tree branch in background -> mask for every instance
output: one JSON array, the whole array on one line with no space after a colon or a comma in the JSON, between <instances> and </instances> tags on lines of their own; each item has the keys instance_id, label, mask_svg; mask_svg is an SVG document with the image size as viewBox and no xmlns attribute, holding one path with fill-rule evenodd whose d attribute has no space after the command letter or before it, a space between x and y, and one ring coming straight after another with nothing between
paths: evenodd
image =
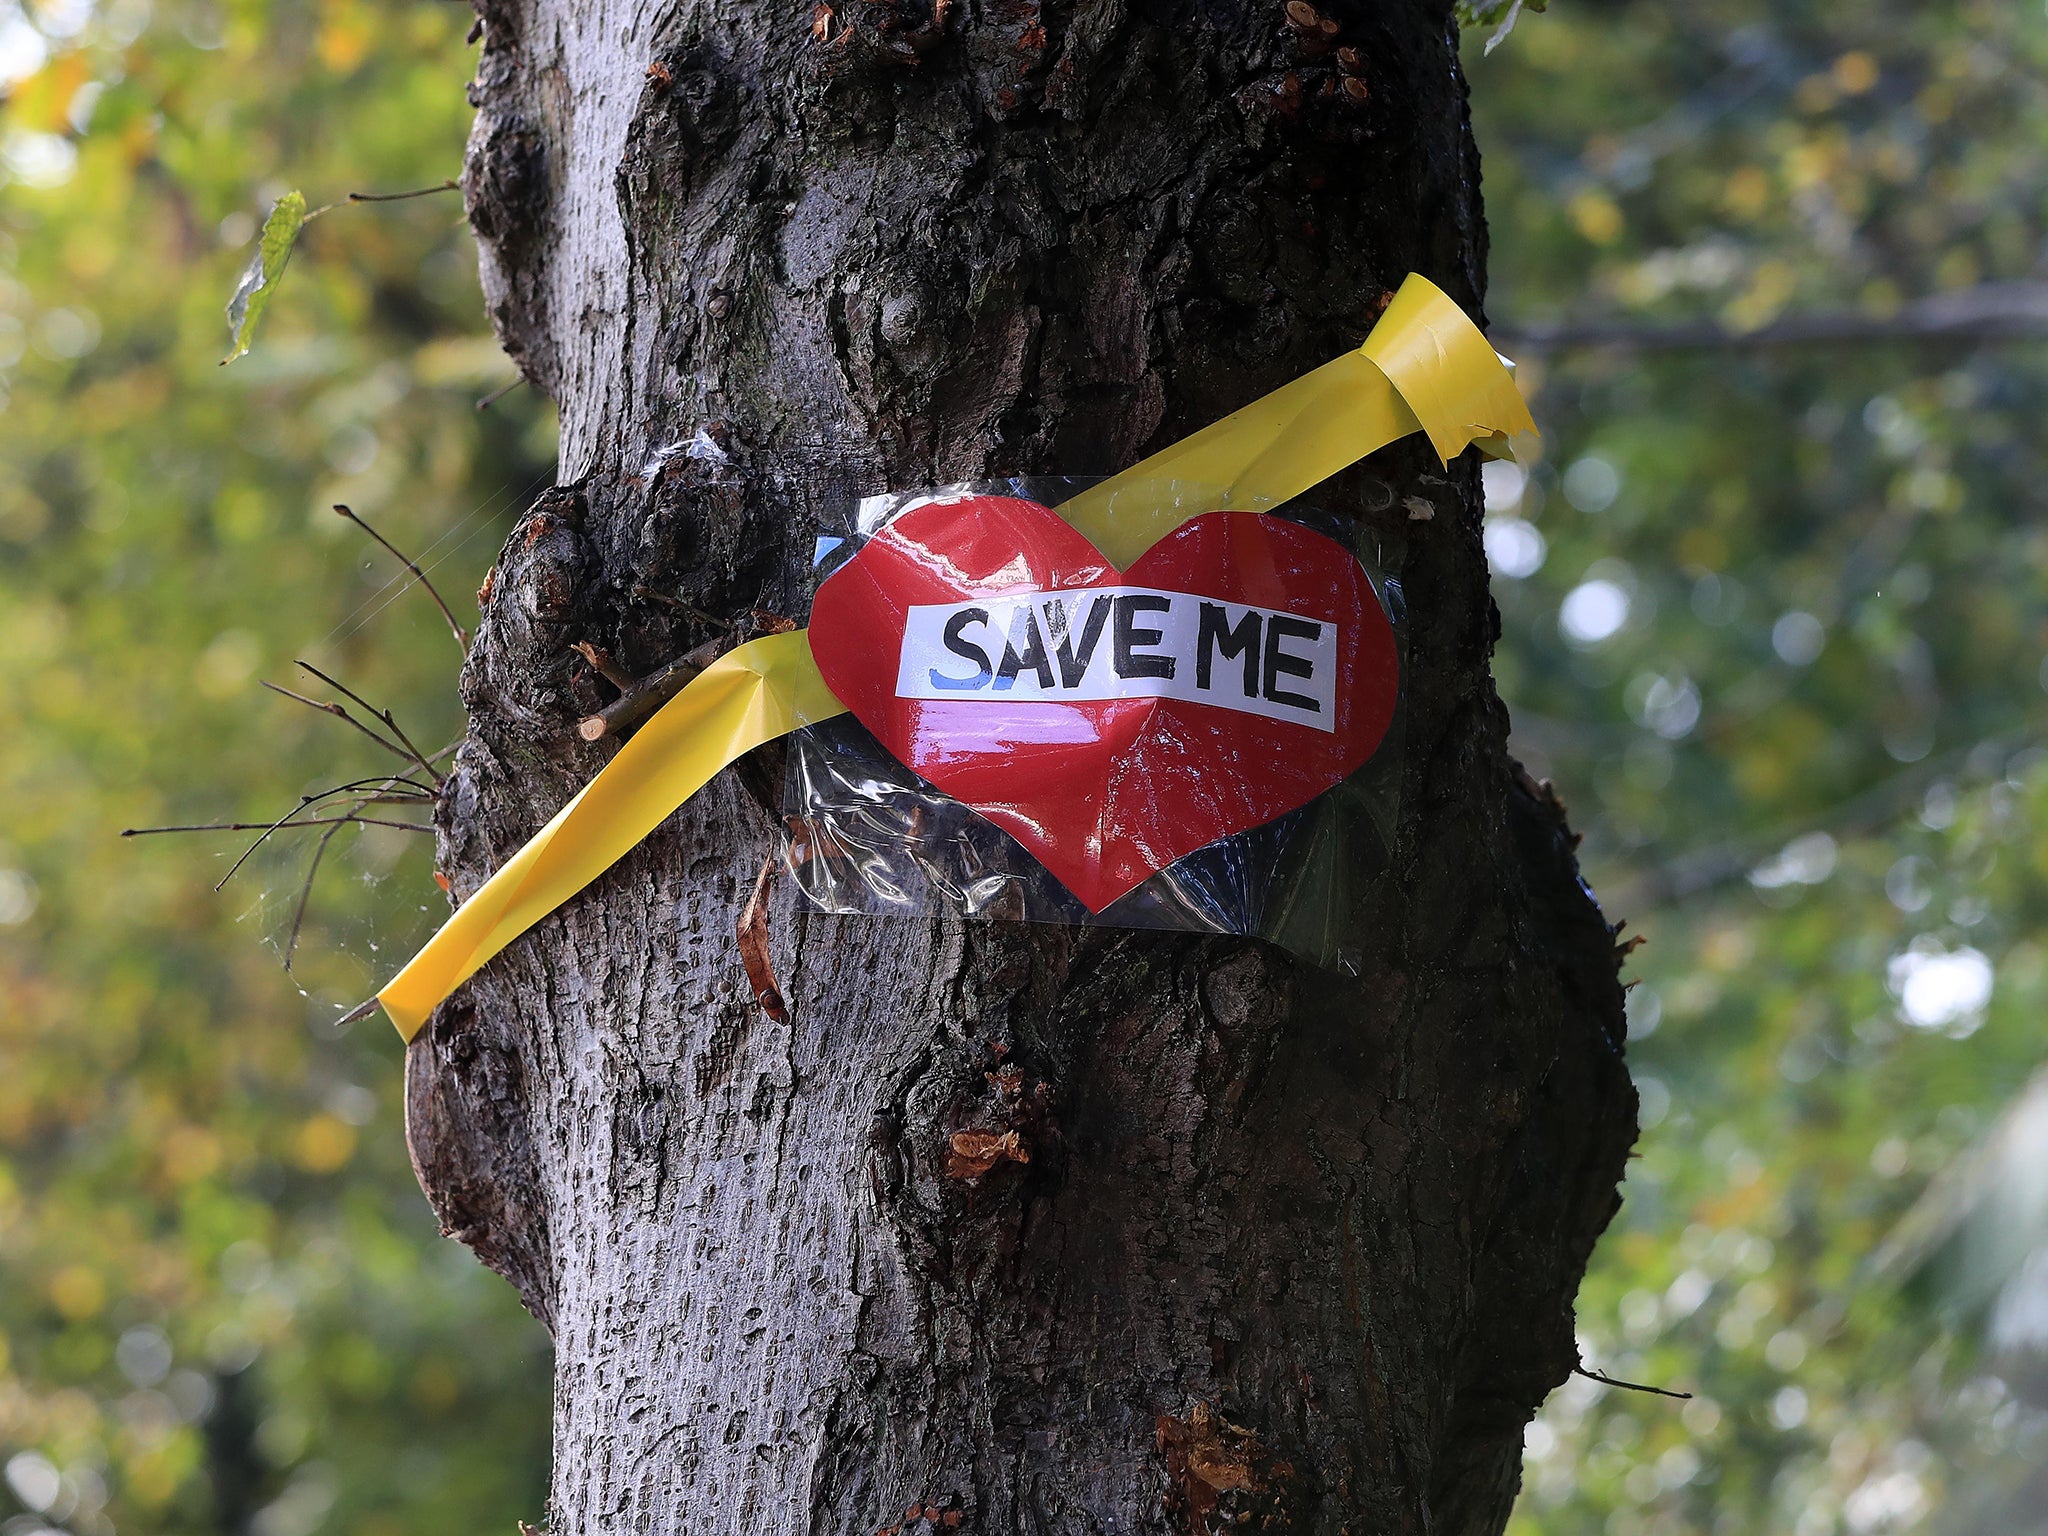
<instances>
[{"instance_id":1,"label":"tree branch in background","mask_svg":"<svg viewBox=\"0 0 2048 1536\"><path fill-rule=\"evenodd\" d=\"M1991 738L1911 766L1841 803L1834 814L1680 854L1605 890L1604 909L1639 916L1742 879L1762 860L1800 834L1821 831L1844 837L1873 832L1909 809L1936 780L1962 766L1969 757L1990 743L2002 753L2014 752L2036 738L2028 732Z\"/></svg>"},{"instance_id":2,"label":"tree branch in background","mask_svg":"<svg viewBox=\"0 0 2048 1536\"><path fill-rule=\"evenodd\" d=\"M1993 344L2048 339L2048 282L2008 282L1983 285L1916 299L1887 316L1847 311L1787 316L1747 331L1708 321L1665 323L1606 320L1506 323L1494 327L1493 338L1502 347L1530 350L1608 350L1624 352L1667 352L1697 350L1762 350L1796 346L1863 345L1906 341Z\"/></svg>"},{"instance_id":3,"label":"tree branch in background","mask_svg":"<svg viewBox=\"0 0 2048 1536\"><path fill-rule=\"evenodd\" d=\"M407 556L345 504L333 504L333 511L355 524L404 565L422 585L441 611L464 654L468 652L469 638L466 631L420 565Z\"/></svg>"}]
</instances>

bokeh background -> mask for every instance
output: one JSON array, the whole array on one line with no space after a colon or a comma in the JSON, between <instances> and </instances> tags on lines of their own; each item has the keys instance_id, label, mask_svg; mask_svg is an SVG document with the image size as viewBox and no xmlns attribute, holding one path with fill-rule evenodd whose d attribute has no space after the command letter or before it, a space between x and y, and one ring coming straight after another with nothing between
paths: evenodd
<instances>
[{"instance_id":1,"label":"bokeh background","mask_svg":"<svg viewBox=\"0 0 2048 1536\"><path fill-rule=\"evenodd\" d=\"M1592 883L1630 928L1631 1040L1645 1135L1579 1306L1588 1368L1694 1395L1680 1401L1573 1379L1532 1425L1516 1533L2033 1533L2048 1517L2048 1041L2048 505L2040 429L2048 381L2048 15L2035 0L1558 0L1546 15L1490 4L1467 49L1493 229L1493 309L1547 434L1540 464L1489 470L1487 539L1504 626L1498 665L1523 760L1570 802ZM381 1021L335 1023L438 911L422 836L393 827L338 828L291 940L318 831L274 839L216 893L246 841L229 833L120 839L124 827L272 818L324 787L405 766L258 680L328 695L293 663L304 658L392 712L431 755L460 729L447 626L387 556L329 509L346 501L426 565L465 621L500 539L553 464L552 415L513 380L486 332L455 197L338 207L309 224L251 354L227 368L224 306L274 198L429 188L460 169L469 10L446 0L0 0L0 1236L0 1533L432 1536L539 1520L547 1460L547 1341L503 1286L437 1232L404 1159L397 1044Z\"/></svg>"}]
</instances>

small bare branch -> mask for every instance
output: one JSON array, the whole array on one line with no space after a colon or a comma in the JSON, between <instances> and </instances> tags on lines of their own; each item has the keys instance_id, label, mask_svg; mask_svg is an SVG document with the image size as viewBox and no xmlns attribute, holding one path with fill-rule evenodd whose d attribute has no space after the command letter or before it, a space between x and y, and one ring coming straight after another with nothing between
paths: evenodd
<instances>
[{"instance_id":1,"label":"small bare branch","mask_svg":"<svg viewBox=\"0 0 2048 1536\"><path fill-rule=\"evenodd\" d=\"M1695 1394L1622 1380L1576 1364L1573 1368L1574 1373L1608 1386L1679 1400L1690 1400Z\"/></svg>"},{"instance_id":2,"label":"small bare branch","mask_svg":"<svg viewBox=\"0 0 2048 1536\"><path fill-rule=\"evenodd\" d=\"M157 826L123 829L119 835L125 838L146 835L219 831L272 831L290 828L353 824L383 826L412 831L433 832L433 825L366 817L350 814L338 817L311 817L300 819L288 819L270 823L243 823L239 822Z\"/></svg>"},{"instance_id":3,"label":"small bare branch","mask_svg":"<svg viewBox=\"0 0 2048 1536\"><path fill-rule=\"evenodd\" d=\"M379 999L374 996L348 1011L334 1022L335 1029L344 1028L374 1013L380 1005Z\"/></svg>"},{"instance_id":4,"label":"small bare branch","mask_svg":"<svg viewBox=\"0 0 2048 1536\"><path fill-rule=\"evenodd\" d=\"M350 192L347 200L351 203L369 203L388 202L413 199L459 189L459 183L452 178L437 185L395 193L380 193Z\"/></svg>"},{"instance_id":5,"label":"small bare branch","mask_svg":"<svg viewBox=\"0 0 2048 1536\"><path fill-rule=\"evenodd\" d=\"M265 680L259 680L265 688L323 713L340 718L393 754L409 762L415 761L417 755L386 739L354 718L345 707L330 701L319 701Z\"/></svg>"},{"instance_id":6,"label":"small bare branch","mask_svg":"<svg viewBox=\"0 0 2048 1536\"><path fill-rule=\"evenodd\" d=\"M588 641L573 642L570 648L584 657L590 666L623 694L634 688L636 680L626 673L607 652Z\"/></svg>"},{"instance_id":7,"label":"small bare branch","mask_svg":"<svg viewBox=\"0 0 2048 1536\"><path fill-rule=\"evenodd\" d=\"M526 381L523 374L476 401L476 411L482 412L487 410L507 396Z\"/></svg>"},{"instance_id":8,"label":"small bare branch","mask_svg":"<svg viewBox=\"0 0 2048 1536\"><path fill-rule=\"evenodd\" d=\"M216 830L254 830L263 825L282 827L299 813L330 799L345 796L351 800L351 816L364 804L408 804L431 803L435 797L427 788L402 775L351 781L301 798L293 812L271 824L212 824L124 829L120 835L124 837L156 833Z\"/></svg>"},{"instance_id":9,"label":"small bare branch","mask_svg":"<svg viewBox=\"0 0 2048 1536\"><path fill-rule=\"evenodd\" d=\"M582 740L591 742L631 730L669 701L716 659L724 642L714 638L627 687L620 698L580 722L576 732Z\"/></svg>"},{"instance_id":10,"label":"small bare branch","mask_svg":"<svg viewBox=\"0 0 2048 1536\"><path fill-rule=\"evenodd\" d=\"M275 821L245 851L214 888L220 890L273 833L288 826L322 825L323 821L313 818L302 818L303 813L327 800L350 794L360 786L374 781L358 780L348 785L302 797L298 806ZM352 794L352 802L343 815L342 825L352 820L365 825L373 824L412 827L420 824L387 822L360 816L361 805L374 802L382 798L377 791ZM399 776L376 782L379 790L401 782L412 783ZM411 803L418 803L414 797L404 797Z\"/></svg>"},{"instance_id":11,"label":"small bare branch","mask_svg":"<svg viewBox=\"0 0 2048 1536\"><path fill-rule=\"evenodd\" d=\"M434 800L435 789L403 774L373 776L336 785L302 798L302 803L309 804L341 794L358 793L364 800L379 800L395 803L401 800Z\"/></svg>"},{"instance_id":12,"label":"small bare branch","mask_svg":"<svg viewBox=\"0 0 2048 1536\"><path fill-rule=\"evenodd\" d=\"M298 660L295 664L358 704L388 728L416 764L433 779L437 788L443 781L442 777L422 751L412 742L398 725L391 711L378 708L334 678L303 660Z\"/></svg>"},{"instance_id":13,"label":"small bare branch","mask_svg":"<svg viewBox=\"0 0 2048 1536\"><path fill-rule=\"evenodd\" d=\"M345 504L333 504L333 510L360 528L411 572L439 608L464 654L468 652L469 640L467 632L420 565L401 551Z\"/></svg>"}]
</instances>

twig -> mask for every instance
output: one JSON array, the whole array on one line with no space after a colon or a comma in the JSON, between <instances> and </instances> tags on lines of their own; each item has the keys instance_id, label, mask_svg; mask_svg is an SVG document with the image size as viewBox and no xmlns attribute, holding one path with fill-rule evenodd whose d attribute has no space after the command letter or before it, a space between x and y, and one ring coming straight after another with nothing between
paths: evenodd
<instances>
[{"instance_id":1,"label":"twig","mask_svg":"<svg viewBox=\"0 0 2048 1536\"><path fill-rule=\"evenodd\" d=\"M1680 1400L1690 1400L1695 1394L1632 1382L1609 1376L1599 1371L1587 1368L1582 1365L1574 1365L1574 1373L1608 1386Z\"/></svg>"},{"instance_id":2,"label":"twig","mask_svg":"<svg viewBox=\"0 0 2048 1536\"><path fill-rule=\"evenodd\" d=\"M478 412L486 411L527 381L523 374L478 400L475 407Z\"/></svg>"},{"instance_id":3,"label":"twig","mask_svg":"<svg viewBox=\"0 0 2048 1536\"><path fill-rule=\"evenodd\" d=\"M434 781L437 788L444 782L442 776L421 751L399 727L392 712L387 709L381 710L337 680L303 660L297 660L295 664L360 705L389 728L413 759Z\"/></svg>"},{"instance_id":4,"label":"twig","mask_svg":"<svg viewBox=\"0 0 2048 1536\"><path fill-rule=\"evenodd\" d=\"M301 805L265 828L216 884L213 890L220 891L275 832L288 826L295 827L356 824L385 826L407 830L432 832L431 824L408 823L361 816L357 811L350 810L338 818L299 818L299 813L315 802L310 799L301 801ZM253 826L238 830L254 830Z\"/></svg>"},{"instance_id":5,"label":"twig","mask_svg":"<svg viewBox=\"0 0 2048 1536\"><path fill-rule=\"evenodd\" d=\"M588 641L573 642L570 648L579 654L603 677L624 694L635 686L636 680L626 673L607 652Z\"/></svg>"},{"instance_id":6,"label":"twig","mask_svg":"<svg viewBox=\"0 0 2048 1536\"><path fill-rule=\"evenodd\" d=\"M312 817L296 820L289 817L273 823L222 823L158 826L123 829L119 835L123 837L176 833L219 831L281 830L287 827L306 827L354 824L392 827L410 831L434 831L432 824L396 821L348 814L338 817Z\"/></svg>"},{"instance_id":7,"label":"twig","mask_svg":"<svg viewBox=\"0 0 2048 1536\"><path fill-rule=\"evenodd\" d=\"M459 182L449 178L442 183L433 186L395 193L375 193L349 192L347 200L352 203L371 203L407 200L459 189Z\"/></svg>"},{"instance_id":8,"label":"twig","mask_svg":"<svg viewBox=\"0 0 2048 1536\"><path fill-rule=\"evenodd\" d=\"M367 803L415 803L432 797L421 794L402 796L386 793L396 785L412 783L400 776L379 781L361 780L302 798L299 805L271 823L222 823L123 829L122 836L229 830L260 830L261 835L243 852L214 888L218 892L275 832L289 826L379 825L409 830L432 830L431 824L408 823L360 816L360 805ZM302 813L316 804L372 782L379 783L379 791L358 795L354 806L340 818L300 818Z\"/></svg>"},{"instance_id":9,"label":"twig","mask_svg":"<svg viewBox=\"0 0 2048 1536\"><path fill-rule=\"evenodd\" d=\"M319 867L330 843L342 828L338 824L330 827L321 834L309 863L296 905L284 956L284 969L291 974L296 949Z\"/></svg>"},{"instance_id":10,"label":"twig","mask_svg":"<svg viewBox=\"0 0 2048 1536\"><path fill-rule=\"evenodd\" d=\"M354 793L346 819L337 820L322 833L309 863L296 905L284 957L284 970L291 975L297 946L318 872L332 839L352 820L360 824L373 824L360 816L361 805L379 803L433 803L434 795L411 779L399 775L377 780L356 780L301 799L300 811L331 797Z\"/></svg>"},{"instance_id":11,"label":"twig","mask_svg":"<svg viewBox=\"0 0 2048 1536\"><path fill-rule=\"evenodd\" d=\"M469 643L468 634L420 565L407 556L345 504L334 504L333 510L359 527L405 566L423 586L443 614L460 648L467 654Z\"/></svg>"},{"instance_id":12,"label":"twig","mask_svg":"<svg viewBox=\"0 0 2048 1536\"><path fill-rule=\"evenodd\" d=\"M380 1005L379 999L373 996L350 1010L335 1021L334 1025L336 1029L344 1028L374 1013Z\"/></svg>"},{"instance_id":13,"label":"twig","mask_svg":"<svg viewBox=\"0 0 2048 1536\"><path fill-rule=\"evenodd\" d=\"M266 680L259 680L265 688L316 710L342 719L393 754L409 762L416 761L416 754L386 739L358 721L341 705L328 701L318 701Z\"/></svg>"},{"instance_id":14,"label":"twig","mask_svg":"<svg viewBox=\"0 0 2048 1536\"><path fill-rule=\"evenodd\" d=\"M271 824L249 847L215 886L216 891L221 889L274 832L288 826L323 825L324 821L314 818L299 819L301 814L324 801L346 794L364 784L376 781L380 792L400 782L413 783L400 775L379 781L361 780L301 798L299 805ZM353 819L365 824L383 824L412 827L420 824L404 823L384 823L360 816L361 805L387 799L381 792L358 794L345 814L345 819ZM388 803L418 803L419 796L394 797Z\"/></svg>"},{"instance_id":15,"label":"twig","mask_svg":"<svg viewBox=\"0 0 2048 1536\"><path fill-rule=\"evenodd\" d=\"M671 699L715 660L724 642L714 638L631 685L620 698L578 723L577 734L585 742L594 742L606 736L620 734L638 725Z\"/></svg>"},{"instance_id":16,"label":"twig","mask_svg":"<svg viewBox=\"0 0 2048 1536\"><path fill-rule=\"evenodd\" d=\"M435 798L425 787L402 775L351 781L311 795L302 796L296 808L271 826L282 827L299 813L325 800L344 795L353 795L354 806L349 814L354 815L362 804L398 804L430 802ZM124 837L157 833L231 829L238 830L253 830L264 824L215 824L124 829L120 835Z\"/></svg>"},{"instance_id":17,"label":"twig","mask_svg":"<svg viewBox=\"0 0 2048 1536\"><path fill-rule=\"evenodd\" d=\"M339 794L360 790L365 800L431 800L435 798L435 789L403 774L374 776L347 782L302 798L302 802L307 804Z\"/></svg>"}]
</instances>

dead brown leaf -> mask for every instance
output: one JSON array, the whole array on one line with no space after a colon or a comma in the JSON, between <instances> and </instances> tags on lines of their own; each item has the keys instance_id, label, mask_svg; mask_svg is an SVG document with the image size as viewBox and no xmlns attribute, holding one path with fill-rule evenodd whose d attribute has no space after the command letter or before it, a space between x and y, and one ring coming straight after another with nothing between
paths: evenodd
<instances>
[{"instance_id":1,"label":"dead brown leaf","mask_svg":"<svg viewBox=\"0 0 2048 1536\"><path fill-rule=\"evenodd\" d=\"M1157 1444L1167 1455L1169 1475L1188 1531L1203 1531L1222 1493L1238 1490L1258 1491L1263 1485L1255 1468L1263 1452L1257 1433L1226 1421L1206 1404L1197 1403L1186 1421L1162 1414L1156 1420Z\"/></svg>"},{"instance_id":2,"label":"dead brown leaf","mask_svg":"<svg viewBox=\"0 0 2048 1536\"><path fill-rule=\"evenodd\" d=\"M763 864L752 892L741 910L736 929L736 939L743 965L757 1002L769 1017L779 1023L788 1021L789 1014L771 966L767 917L768 899L778 858L772 855Z\"/></svg>"},{"instance_id":3,"label":"dead brown leaf","mask_svg":"<svg viewBox=\"0 0 2048 1536\"><path fill-rule=\"evenodd\" d=\"M950 1136L944 1166L945 1176L955 1179L969 1179L984 1176L1005 1160L1027 1165L1030 1161L1029 1149L1018 1130L1012 1129L1000 1133L970 1130L957 1131Z\"/></svg>"}]
</instances>

